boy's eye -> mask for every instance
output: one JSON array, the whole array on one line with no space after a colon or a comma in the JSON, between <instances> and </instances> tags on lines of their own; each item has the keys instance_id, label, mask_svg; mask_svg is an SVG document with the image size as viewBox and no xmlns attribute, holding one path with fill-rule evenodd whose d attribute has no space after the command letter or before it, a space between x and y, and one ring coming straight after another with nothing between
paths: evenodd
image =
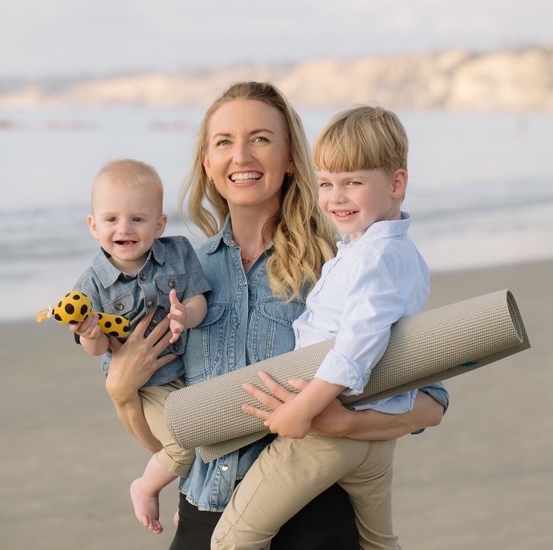
<instances>
[{"instance_id":1,"label":"boy's eye","mask_svg":"<svg viewBox=\"0 0 553 550\"><path fill-rule=\"evenodd\" d=\"M329 182L320 182L319 185L319 187L323 188L327 187L331 187L333 185Z\"/></svg>"},{"instance_id":2,"label":"boy's eye","mask_svg":"<svg viewBox=\"0 0 553 550\"><path fill-rule=\"evenodd\" d=\"M355 181L349 181L348 184L349 185L353 186L360 185L361 185L361 182Z\"/></svg>"}]
</instances>

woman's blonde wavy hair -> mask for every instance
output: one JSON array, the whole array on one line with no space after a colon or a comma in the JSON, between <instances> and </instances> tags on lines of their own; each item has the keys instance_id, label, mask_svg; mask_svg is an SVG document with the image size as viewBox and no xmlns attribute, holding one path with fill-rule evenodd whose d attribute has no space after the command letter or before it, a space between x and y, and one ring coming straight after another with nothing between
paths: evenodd
<instances>
[{"instance_id":1,"label":"woman's blonde wavy hair","mask_svg":"<svg viewBox=\"0 0 553 550\"><path fill-rule=\"evenodd\" d=\"M222 105L235 100L255 100L263 102L275 108L282 118L294 168L293 175L286 175L282 186L281 205L274 221L274 232L273 237L274 253L268 258L266 267L273 295L291 300L302 296L305 288L311 289L319 277L323 263L335 255L337 235L330 223L321 212L318 206L318 189L308 143L301 119L276 87L270 83L246 82L235 82L208 109L198 130L191 169L182 187L179 200L181 215L184 220L184 205L188 197L188 216L209 238L221 230L229 210L227 202L217 191L215 185L210 182L203 166L202 159L208 145L208 127L211 117ZM206 203L210 205L211 209L206 208Z\"/></svg>"}]
</instances>

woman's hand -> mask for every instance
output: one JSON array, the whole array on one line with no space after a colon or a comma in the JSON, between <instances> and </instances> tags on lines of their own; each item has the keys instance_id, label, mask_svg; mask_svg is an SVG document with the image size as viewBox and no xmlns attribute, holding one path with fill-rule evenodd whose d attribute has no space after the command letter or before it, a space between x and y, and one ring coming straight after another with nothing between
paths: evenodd
<instances>
[{"instance_id":1,"label":"woman's hand","mask_svg":"<svg viewBox=\"0 0 553 550\"><path fill-rule=\"evenodd\" d=\"M115 338L110 336L110 343L112 351L112 357L106 382L106 389L116 404L125 402L133 399L139 388L143 386L158 369L172 361L176 357L170 354L158 357L168 345L172 335L168 332L169 324L169 319L165 318L156 326L148 336L144 336L153 316L153 312L140 320L135 329L123 345Z\"/></svg>"}]
</instances>

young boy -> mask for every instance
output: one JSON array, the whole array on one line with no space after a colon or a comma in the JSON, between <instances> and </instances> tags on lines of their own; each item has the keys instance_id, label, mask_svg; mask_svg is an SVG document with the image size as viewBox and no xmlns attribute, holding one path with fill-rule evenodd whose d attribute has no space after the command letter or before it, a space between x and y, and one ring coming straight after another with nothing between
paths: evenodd
<instances>
[{"instance_id":1,"label":"young boy","mask_svg":"<svg viewBox=\"0 0 553 550\"><path fill-rule=\"evenodd\" d=\"M194 451L185 451L171 438L164 420L164 405L169 393L184 386L182 379L184 368L182 357L186 343L184 331L197 325L204 319L207 309L204 293L210 289L196 255L189 241L183 237L162 237L168 217L162 212L163 186L158 174L151 166L138 161L125 159L111 162L104 166L94 179L92 189L91 214L87 217L91 235L99 241L101 247L91 265L81 277L75 287L91 299L94 311L117 314L126 317L131 323L131 330L144 315L156 309L152 324L156 323L167 315L170 319L171 344L162 354L173 353L177 358L157 371L139 392L147 424L143 426L140 441L150 450L162 447L149 461L142 477L135 480L131 486L131 496L136 515L141 524L156 533L163 532L159 519L159 491L177 477L186 477L194 460ZM103 355L102 366L104 373L108 372L111 354L108 336L100 331L97 316L90 316L81 323L69 326L78 337L83 348L91 355Z\"/></svg>"},{"instance_id":2,"label":"young boy","mask_svg":"<svg viewBox=\"0 0 553 550\"><path fill-rule=\"evenodd\" d=\"M263 452L236 489L216 528L212 540L212 549L265 548L281 526L313 498L336 481L345 489L354 507L361 549L399 548L391 522L391 490L394 441L358 441L320 436L310 431L311 420L339 395L360 393L387 346L392 325L401 318L424 310L429 291L429 273L425 262L407 235L411 217L400 210L408 181L407 166L408 140L403 126L395 114L381 108L360 106L336 115L320 133L314 144L314 159L318 174L320 208L346 238L338 244L338 255L323 266L322 277L306 299L307 309L294 324L297 348L335 337L335 345L325 358L312 381L292 401L277 408L265 423L269 430L280 435ZM402 413L412 408L416 392L409 392L362 407L390 414Z\"/></svg>"}]
</instances>

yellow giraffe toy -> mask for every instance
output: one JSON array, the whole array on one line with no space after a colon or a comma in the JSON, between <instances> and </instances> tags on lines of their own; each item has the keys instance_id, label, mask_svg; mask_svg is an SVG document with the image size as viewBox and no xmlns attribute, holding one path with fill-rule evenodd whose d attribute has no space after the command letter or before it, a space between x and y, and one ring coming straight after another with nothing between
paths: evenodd
<instances>
[{"instance_id":1,"label":"yellow giraffe toy","mask_svg":"<svg viewBox=\"0 0 553 550\"><path fill-rule=\"evenodd\" d=\"M75 290L70 292L60 299L56 306L38 310L37 322L41 322L47 318L53 318L63 324L76 324L81 322L86 319L89 315L98 315L99 319L98 323L103 333L120 338L124 338L129 335L130 325L128 320L122 316L91 311L92 304L89 298L84 294Z\"/></svg>"}]
</instances>

